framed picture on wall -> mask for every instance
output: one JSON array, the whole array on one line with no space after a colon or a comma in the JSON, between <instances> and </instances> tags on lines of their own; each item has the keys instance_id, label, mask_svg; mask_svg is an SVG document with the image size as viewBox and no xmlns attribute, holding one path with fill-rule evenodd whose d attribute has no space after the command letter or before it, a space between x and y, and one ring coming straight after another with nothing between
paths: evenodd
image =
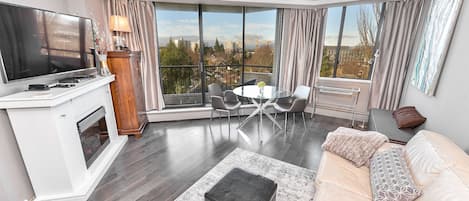
<instances>
[{"instance_id":1,"label":"framed picture on wall","mask_svg":"<svg viewBox=\"0 0 469 201\"><path fill-rule=\"evenodd\" d=\"M430 96L434 96L438 83L439 79L445 60L459 14L463 0L430 0L429 8L422 28L422 35L417 44L417 48L412 77L411 78L411 84L424 93Z\"/></svg>"}]
</instances>

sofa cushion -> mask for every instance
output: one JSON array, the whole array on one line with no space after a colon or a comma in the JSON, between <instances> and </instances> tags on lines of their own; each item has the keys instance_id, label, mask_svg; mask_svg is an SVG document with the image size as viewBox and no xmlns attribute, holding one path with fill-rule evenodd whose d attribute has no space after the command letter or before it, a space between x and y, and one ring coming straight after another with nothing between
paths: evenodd
<instances>
[{"instance_id":1,"label":"sofa cushion","mask_svg":"<svg viewBox=\"0 0 469 201\"><path fill-rule=\"evenodd\" d=\"M441 159L447 163L448 163L454 168L463 171L469 172L469 156L457 145L451 140L445 136L434 132L428 131L423 131L424 135L426 136L427 140L431 142L432 145L438 154Z\"/></svg>"},{"instance_id":2,"label":"sofa cushion","mask_svg":"<svg viewBox=\"0 0 469 201\"><path fill-rule=\"evenodd\" d=\"M416 201L465 201L469 199L469 187L462 181L460 177L457 176L455 172L449 169L442 172L438 177L434 179L434 181L423 189L423 193L421 197Z\"/></svg>"},{"instance_id":3,"label":"sofa cushion","mask_svg":"<svg viewBox=\"0 0 469 201\"><path fill-rule=\"evenodd\" d=\"M333 153L325 151L322 156L316 179L316 182L318 186L322 185L324 183L328 183L333 184L344 189L355 193L363 197L365 197L371 200L371 194L370 179L369 170L367 167L363 166L360 168L355 167L351 162Z\"/></svg>"},{"instance_id":4,"label":"sofa cushion","mask_svg":"<svg viewBox=\"0 0 469 201\"><path fill-rule=\"evenodd\" d=\"M406 162L402 148L391 148L389 150L377 153L371 158L370 173L371 187L374 201L412 201L421 195L421 191L416 186L411 175Z\"/></svg>"},{"instance_id":5,"label":"sofa cushion","mask_svg":"<svg viewBox=\"0 0 469 201\"><path fill-rule=\"evenodd\" d=\"M392 143L384 143L375 153L375 154L378 153L389 150L389 149L394 148L399 148L403 149L404 147L403 145Z\"/></svg>"},{"instance_id":6,"label":"sofa cushion","mask_svg":"<svg viewBox=\"0 0 469 201\"><path fill-rule=\"evenodd\" d=\"M316 185L316 190L315 194L314 201L369 201L372 199L371 198L357 194L357 193L343 188L331 183L323 183L317 186Z\"/></svg>"},{"instance_id":7,"label":"sofa cushion","mask_svg":"<svg viewBox=\"0 0 469 201\"><path fill-rule=\"evenodd\" d=\"M431 143L427 138L424 131L420 131L415 137L411 139L405 147L405 152L406 158L410 168L411 172L414 177L415 181L420 187L424 187L440 174L443 170L449 168L450 164L443 161Z\"/></svg>"},{"instance_id":8,"label":"sofa cushion","mask_svg":"<svg viewBox=\"0 0 469 201\"><path fill-rule=\"evenodd\" d=\"M469 172L469 159L465 152L445 136L437 134L433 132L422 130L415 137L410 140L405 149L406 158L412 173L417 184L422 187L430 184L432 180L436 178L442 171L451 167L463 171Z\"/></svg>"},{"instance_id":9,"label":"sofa cushion","mask_svg":"<svg viewBox=\"0 0 469 201\"><path fill-rule=\"evenodd\" d=\"M360 131L355 129L340 127L334 131L329 133L327 137L325 142L323 143L322 148L327 151L332 152L340 156L353 162L355 166L360 167L366 164L376 150L389 140L385 135L380 133L372 131Z\"/></svg>"}]
</instances>

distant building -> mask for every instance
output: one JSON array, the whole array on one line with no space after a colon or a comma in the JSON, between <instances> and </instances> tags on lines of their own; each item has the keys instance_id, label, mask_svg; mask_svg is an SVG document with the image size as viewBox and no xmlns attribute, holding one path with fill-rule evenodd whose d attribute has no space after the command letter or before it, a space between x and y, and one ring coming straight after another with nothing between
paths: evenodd
<instances>
[{"instance_id":1,"label":"distant building","mask_svg":"<svg viewBox=\"0 0 469 201\"><path fill-rule=\"evenodd\" d=\"M173 42L176 46L177 47L183 46L189 48L187 47L191 47L191 42L187 40L185 40L182 38L178 39L173 39Z\"/></svg>"},{"instance_id":2,"label":"distant building","mask_svg":"<svg viewBox=\"0 0 469 201\"><path fill-rule=\"evenodd\" d=\"M197 42L190 42L190 47L193 52L197 51L196 50L196 48L200 48L200 44L199 41L195 41Z\"/></svg>"},{"instance_id":3,"label":"distant building","mask_svg":"<svg viewBox=\"0 0 469 201\"><path fill-rule=\"evenodd\" d=\"M235 43L231 41L226 41L225 43L224 41L224 45L223 43L224 47L225 53L230 53L237 49L236 47L236 43Z\"/></svg>"}]
</instances>

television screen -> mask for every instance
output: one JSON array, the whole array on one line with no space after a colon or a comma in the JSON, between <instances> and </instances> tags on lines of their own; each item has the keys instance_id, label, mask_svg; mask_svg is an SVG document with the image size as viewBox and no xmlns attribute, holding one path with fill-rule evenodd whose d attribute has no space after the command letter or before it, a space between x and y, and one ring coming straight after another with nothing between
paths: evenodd
<instances>
[{"instance_id":1,"label":"television screen","mask_svg":"<svg viewBox=\"0 0 469 201\"><path fill-rule=\"evenodd\" d=\"M0 4L0 52L4 76L8 81L44 75L84 69L89 68L94 66L94 58L90 48L93 48L93 38L92 23L90 19L30 8Z\"/></svg>"}]
</instances>

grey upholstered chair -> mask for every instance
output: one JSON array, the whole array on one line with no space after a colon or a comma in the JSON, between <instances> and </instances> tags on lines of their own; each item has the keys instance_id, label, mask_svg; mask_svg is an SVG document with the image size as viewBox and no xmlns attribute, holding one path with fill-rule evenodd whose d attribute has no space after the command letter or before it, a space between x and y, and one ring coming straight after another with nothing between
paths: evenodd
<instances>
[{"instance_id":1,"label":"grey upholstered chair","mask_svg":"<svg viewBox=\"0 0 469 201\"><path fill-rule=\"evenodd\" d=\"M238 99L237 95L232 92L234 91L228 90L227 90L223 92L220 86L221 85L215 84L217 83L213 83L209 85L208 84L208 89L211 101L212 109L210 118L211 122L213 119L213 115L214 111L219 113L223 112L228 114L228 119L229 126L230 128L231 115L235 110L238 115L238 121L240 118L240 114L239 110L241 105L241 103Z\"/></svg>"},{"instance_id":2,"label":"grey upholstered chair","mask_svg":"<svg viewBox=\"0 0 469 201\"><path fill-rule=\"evenodd\" d=\"M285 131L287 128L287 122L288 114L289 112L293 113L293 115L298 112L302 113L303 122L306 130L306 124L304 111L307 105L307 101L309 97L311 89L310 87L302 85L299 85L295 90L293 95L291 97L277 100L274 104L274 108L279 112L284 112L285 114ZM277 115L277 111L275 114L275 119Z\"/></svg>"}]
</instances>

